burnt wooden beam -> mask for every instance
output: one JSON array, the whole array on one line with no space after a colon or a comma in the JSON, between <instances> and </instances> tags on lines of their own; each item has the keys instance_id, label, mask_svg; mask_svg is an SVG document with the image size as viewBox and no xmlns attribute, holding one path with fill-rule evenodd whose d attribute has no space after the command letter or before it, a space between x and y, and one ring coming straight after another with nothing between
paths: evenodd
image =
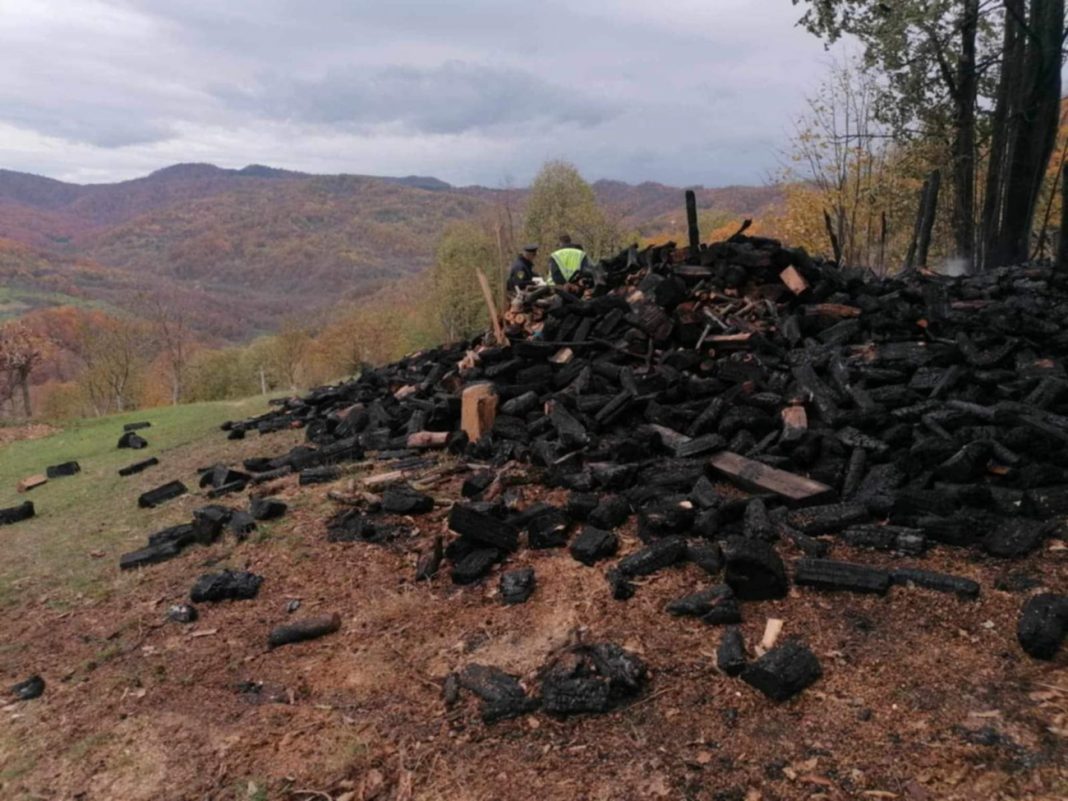
<instances>
[{"instance_id":1,"label":"burnt wooden beam","mask_svg":"<svg viewBox=\"0 0 1068 801\"><path fill-rule=\"evenodd\" d=\"M814 480L766 465L729 451L722 451L711 458L709 463L713 470L746 489L764 493L772 493L796 504L812 503L833 495L833 488Z\"/></svg>"}]
</instances>

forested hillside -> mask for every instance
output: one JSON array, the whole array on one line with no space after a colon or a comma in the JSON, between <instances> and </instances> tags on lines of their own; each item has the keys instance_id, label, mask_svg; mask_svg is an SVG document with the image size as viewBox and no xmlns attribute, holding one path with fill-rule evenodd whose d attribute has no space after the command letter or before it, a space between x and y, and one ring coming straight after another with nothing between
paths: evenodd
<instances>
[{"instance_id":1,"label":"forested hillside","mask_svg":"<svg viewBox=\"0 0 1068 801\"><path fill-rule=\"evenodd\" d=\"M228 171L211 165L187 164L166 168L143 178L112 184L82 186L0 169L0 237L8 240L0 280L27 292L60 292L137 312L137 294L165 288L185 305L192 327L207 338L238 341L278 328L282 318L312 314L339 301L353 301L430 267L441 233L452 223L493 213L494 206L506 205L519 214L526 191L455 187L431 177L379 178L353 175L317 176L257 166ZM652 182L636 186L603 180L593 186L599 201L625 229L649 237L673 232L679 220L681 190ZM750 215L768 208L780 194L777 189L732 188L700 191L700 205L728 214Z\"/></svg>"}]
</instances>

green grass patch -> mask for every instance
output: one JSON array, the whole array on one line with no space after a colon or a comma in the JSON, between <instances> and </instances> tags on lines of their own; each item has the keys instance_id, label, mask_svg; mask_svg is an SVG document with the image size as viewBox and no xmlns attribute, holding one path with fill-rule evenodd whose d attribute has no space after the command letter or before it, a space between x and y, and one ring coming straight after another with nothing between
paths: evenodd
<instances>
[{"instance_id":1,"label":"green grass patch","mask_svg":"<svg viewBox=\"0 0 1068 801\"><path fill-rule=\"evenodd\" d=\"M297 434L272 434L268 441L258 441L255 433L243 442L227 442L219 427L225 420L249 417L267 410L267 400L261 397L239 401L207 403L150 409L69 423L61 432L46 438L16 442L0 449L0 507L12 506L27 499L34 501L37 516L31 520L0 528L5 547L0 565L0 608L15 603L25 593L60 610L87 600L103 598L126 582L137 582L137 574L120 574L116 566L119 554L140 546L149 533L189 519L192 509L206 502L197 495L197 468L241 458L243 452L277 453L287 448ZM138 509L137 498L142 492L172 480L183 480L191 494L150 510ZM44 473L47 466L73 460L80 463L81 472L72 477L56 478L22 496L16 492L17 481L31 474ZM115 447L126 423L143 420L153 424L141 432L150 447L135 451ZM154 456L162 463L132 477L119 477L118 468Z\"/></svg>"}]
</instances>

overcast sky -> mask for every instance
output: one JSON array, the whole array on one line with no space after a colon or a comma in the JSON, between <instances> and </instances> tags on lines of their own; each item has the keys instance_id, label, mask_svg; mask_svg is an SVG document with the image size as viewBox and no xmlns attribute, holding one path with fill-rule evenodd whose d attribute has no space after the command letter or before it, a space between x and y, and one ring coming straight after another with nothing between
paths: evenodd
<instances>
[{"instance_id":1,"label":"overcast sky","mask_svg":"<svg viewBox=\"0 0 1068 801\"><path fill-rule=\"evenodd\" d=\"M396 0L0 0L0 166L79 182L120 181L178 162L205 161L232 168L254 163L313 172L435 176L455 184L526 184L545 160L558 157L575 162L586 177L687 184L763 183L774 168L791 123L826 72L828 59L819 41L794 26L800 12L787 0Z\"/></svg>"}]
</instances>

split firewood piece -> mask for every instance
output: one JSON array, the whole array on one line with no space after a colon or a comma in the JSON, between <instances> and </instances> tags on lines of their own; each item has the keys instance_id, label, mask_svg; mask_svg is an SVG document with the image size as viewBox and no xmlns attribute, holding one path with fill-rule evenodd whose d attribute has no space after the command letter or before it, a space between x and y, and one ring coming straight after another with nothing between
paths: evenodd
<instances>
[{"instance_id":1,"label":"split firewood piece","mask_svg":"<svg viewBox=\"0 0 1068 801\"><path fill-rule=\"evenodd\" d=\"M763 655L775 647L775 645L784 628L784 620L775 618L769 618L766 622L765 629L760 643L756 646L755 651L758 657Z\"/></svg>"},{"instance_id":2,"label":"split firewood piece","mask_svg":"<svg viewBox=\"0 0 1068 801\"><path fill-rule=\"evenodd\" d=\"M795 267L791 266L783 270L780 274L780 278L787 287L796 295L801 295L810 288L808 283Z\"/></svg>"},{"instance_id":3,"label":"split firewood piece","mask_svg":"<svg viewBox=\"0 0 1068 801\"><path fill-rule=\"evenodd\" d=\"M498 397L492 384L486 383L478 383L463 389L461 405L461 427L471 442L475 442L492 429L496 416Z\"/></svg>"}]
</instances>

